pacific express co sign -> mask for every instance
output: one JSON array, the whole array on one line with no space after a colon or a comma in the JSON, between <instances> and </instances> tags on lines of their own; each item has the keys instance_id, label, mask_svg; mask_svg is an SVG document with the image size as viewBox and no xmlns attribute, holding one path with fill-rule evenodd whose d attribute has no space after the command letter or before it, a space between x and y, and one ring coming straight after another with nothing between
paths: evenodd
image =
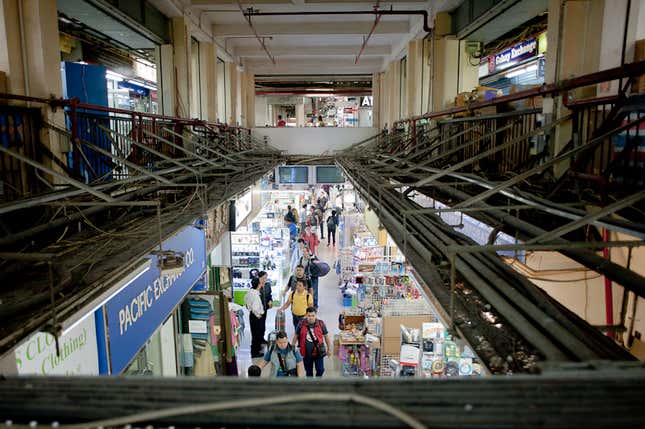
<instances>
[{"instance_id":1,"label":"pacific express co sign","mask_svg":"<svg viewBox=\"0 0 645 429\"><path fill-rule=\"evenodd\" d=\"M162 276L157 266L155 254L147 257L151 260L149 267L106 303L105 309L108 331L109 357L112 375L123 371L136 354L202 276L206 267L206 241L204 231L190 225L163 243L163 250L172 250L184 253L184 271L178 275Z\"/></svg>"}]
</instances>

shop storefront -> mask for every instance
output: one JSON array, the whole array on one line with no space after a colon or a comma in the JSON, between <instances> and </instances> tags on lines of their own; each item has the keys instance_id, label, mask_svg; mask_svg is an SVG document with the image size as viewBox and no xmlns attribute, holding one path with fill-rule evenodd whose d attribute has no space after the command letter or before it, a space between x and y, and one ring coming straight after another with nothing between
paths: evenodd
<instances>
[{"instance_id":1,"label":"shop storefront","mask_svg":"<svg viewBox=\"0 0 645 429\"><path fill-rule=\"evenodd\" d=\"M235 300L240 306L243 302L244 296L249 289L253 272L266 271L268 275L268 280L272 287L282 285L284 279L289 275L289 230L285 227L283 219L286 206L279 202L284 200L290 205L294 204L291 193L280 193L284 198L277 197L278 203L270 202L265 205L258 215L247 227L243 227L231 234L232 278ZM273 289L274 297L278 296L279 290Z\"/></svg>"},{"instance_id":2,"label":"shop storefront","mask_svg":"<svg viewBox=\"0 0 645 429\"><path fill-rule=\"evenodd\" d=\"M420 280L416 273L406 262L402 254L384 230L376 236L366 227L370 219L360 212L346 215L341 225L339 270L344 310L340 314L340 332L335 339L335 346L344 376L393 377L419 377L468 376L482 374L482 368L477 358L469 347L453 339L425 294Z\"/></svg>"},{"instance_id":3,"label":"shop storefront","mask_svg":"<svg viewBox=\"0 0 645 429\"><path fill-rule=\"evenodd\" d=\"M521 91L544 83L546 43L547 32L543 32L485 58L480 65L479 74L479 82L481 86L499 89L505 95Z\"/></svg>"},{"instance_id":4,"label":"shop storefront","mask_svg":"<svg viewBox=\"0 0 645 429\"><path fill-rule=\"evenodd\" d=\"M107 348L104 353L101 373L123 374L177 375L177 332L176 309L189 291L195 287L203 289L206 260L205 252L206 248L204 231L194 226L188 226L170 238L163 242L163 250L183 255L183 268L161 272L156 253L147 257L148 261L127 279L115 286L116 292L98 312L104 317L106 330Z\"/></svg>"}]
</instances>

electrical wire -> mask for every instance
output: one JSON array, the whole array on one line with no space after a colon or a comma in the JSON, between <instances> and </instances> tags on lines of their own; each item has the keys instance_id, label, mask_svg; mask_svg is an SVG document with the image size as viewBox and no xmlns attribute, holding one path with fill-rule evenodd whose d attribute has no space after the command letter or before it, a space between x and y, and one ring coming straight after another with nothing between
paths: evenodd
<instances>
[{"instance_id":1,"label":"electrical wire","mask_svg":"<svg viewBox=\"0 0 645 429\"><path fill-rule=\"evenodd\" d=\"M175 407L168 409L150 411L109 419L70 425L61 425L59 429L78 429L120 426L163 418L217 411L239 409L249 409L253 407L281 404L292 404L298 402L327 401L334 402L351 402L368 406L388 414L394 417L415 429L425 429L425 425L414 417L380 400L357 394L314 393L306 394L281 395L276 397L239 400Z\"/></svg>"}]
</instances>

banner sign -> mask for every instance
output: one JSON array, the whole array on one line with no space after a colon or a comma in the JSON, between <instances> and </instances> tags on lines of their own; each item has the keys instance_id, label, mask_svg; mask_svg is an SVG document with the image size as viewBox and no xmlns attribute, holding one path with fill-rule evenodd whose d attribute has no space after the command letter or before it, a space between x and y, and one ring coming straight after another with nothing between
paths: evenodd
<instances>
[{"instance_id":1,"label":"banner sign","mask_svg":"<svg viewBox=\"0 0 645 429\"><path fill-rule=\"evenodd\" d=\"M18 374L23 375L99 375L97 343L94 314L90 314L67 333L59 338L59 353L57 354L55 337L51 333L37 332L15 349L15 356Z\"/></svg>"},{"instance_id":2,"label":"banner sign","mask_svg":"<svg viewBox=\"0 0 645 429\"><path fill-rule=\"evenodd\" d=\"M538 49L537 38L532 38L523 42L501 52L492 57L489 58L489 72L491 74L510 67L513 65L518 63L523 60L537 55Z\"/></svg>"},{"instance_id":3,"label":"banner sign","mask_svg":"<svg viewBox=\"0 0 645 429\"><path fill-rule=\"evenodd\" d=\"M129 362L202 276L206 267L206 244L204 231L190 225L163 243L163 250L171 250L184 253L184 271L179 274L174 274L161 276L157 263L157 255L148 255L151 260L150 267L132 280L133 281L105 304L109 339L111 374L117 374L123 371Z\"/></svg>"}]
</instances>

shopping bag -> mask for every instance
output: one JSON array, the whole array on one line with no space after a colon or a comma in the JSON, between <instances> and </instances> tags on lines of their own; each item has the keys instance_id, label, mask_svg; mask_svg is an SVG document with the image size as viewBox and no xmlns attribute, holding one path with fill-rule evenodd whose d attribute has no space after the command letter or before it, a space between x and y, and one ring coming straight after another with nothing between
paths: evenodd
<instances>
[{"instance_id":1,"label":"shopping bag","mask_svg":"<svg viewBox=\"0 0 645 429\"><path fill-rule=\"evenodd\" d=\"M325 262L320 260L314 260L313 262L318 268L318 277L323 277L328 274L330 270L330 266Z\"/></svg>"}]
</instances>

